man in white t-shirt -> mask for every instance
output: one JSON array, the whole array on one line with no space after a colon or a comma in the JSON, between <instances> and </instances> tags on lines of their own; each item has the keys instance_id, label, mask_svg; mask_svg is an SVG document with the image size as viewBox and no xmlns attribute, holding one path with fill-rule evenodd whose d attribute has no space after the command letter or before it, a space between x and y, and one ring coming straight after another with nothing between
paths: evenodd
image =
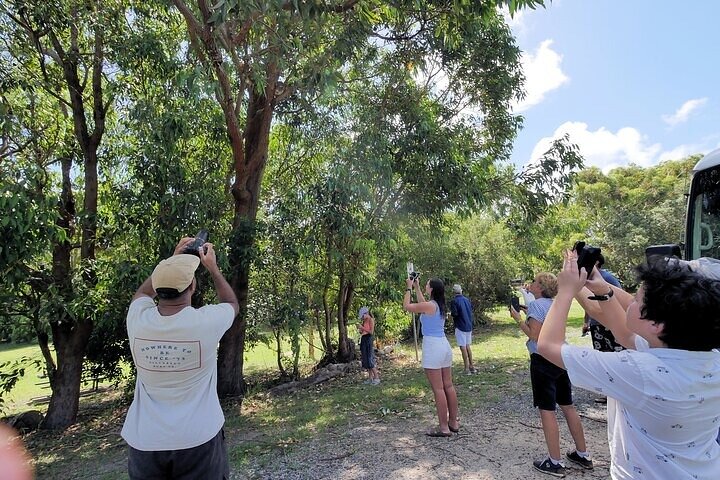
<instances>
[{"instance_id":1,"label":"man in white t-shirt","mask_svg":"<svg viewBox=\"0 0 720 480\"><path fill-rule=\"evenodd\" d=\"M576 252L566 252L563 270L558 276L559 292L540 332L537 349L545 358L568 371L572 384L608 396L608 433L611 462L610 474L613 479L696 480L716 480L720 474L720 447L715 440L720 420L720 352L714 348L720 345L720 282L694 271L686 264L670 259L656 259L637 268L641 286L634 298L620 289L609 285L594 268L589 280L584 269L579 273ZM616 340L629 350L617 352L601 352L588 348L564 344L567 316L574 296L584 309L612 332Z\"/></svg>"},{"instance_id":2,"label":"man in white t-shirt","mask_svg":"<svg viewBox=\"0 0 720 480\"><path fill-rule=\"evenodd\" d=\"M178 243L173 256L160 262L151 275L139 288L132 299L127 316L128 337L137 375L134 399L129 409L121 434L128 444L128 470L131 479L168 478L185 478L222 479L229 478L229 466L223 431L224 417L217 393L217 348L220 338L231 325L238 311L238 301L232 289L218 268L213 245L207 242L195 255L181 253L194 242L194 238L184 238ZM204 265L214 282L218 303L196 309L191 306L191 298L196 286L194 274L200 263Z\"/></svg>"}]
</instances>

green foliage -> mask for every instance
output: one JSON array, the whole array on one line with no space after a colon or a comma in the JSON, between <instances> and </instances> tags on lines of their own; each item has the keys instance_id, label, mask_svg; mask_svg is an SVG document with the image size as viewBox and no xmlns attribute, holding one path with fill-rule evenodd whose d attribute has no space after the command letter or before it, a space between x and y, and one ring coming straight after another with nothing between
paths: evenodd
<instances>
[{"instance_id":1,"label":"green foliage","mask_svg":"<svg viewBox=\"0 0 720 480\"><path fill-rule=\"evenodd\" d=\"M513 242L514 235L507 227L504 222L495 220L491 215L481 213L465 218L448 215L442 227L430 229L420 228L408 228L410 236L407 240L408 260L413 261L416 270L422 273L421 281L424 282L433 276L444 280L446 288L446 301L452 300L452 285L456 283L461 284L464 293L472 302L476 323L484 323L490 310L499 304L505 305L510 294L510 280L524 275L525 269L520 252Z\"/></svg>"},{"instance_id":2,"label":"green foliage","mask_svg":"<svg viewBox=\"0 0 720 480\"><path fill-rule=\"evenodd\" d=\"M522 266L518 250L512 243L512 235L505 225L494 221L486 215L477 215L458 225L451 234L449 242L458 255L456 260L458 267L456 274L449 284L448 291L451 298L452 294L449 287L454 283L461 283L464 294L470 298L476 315L476 321L483 321L488 312L498 304L505 304L510 294L510 280L522 275Z\"/></svg>"},{"instance_id":3,"label":"green foliage","mask_svg":"<svg viewBox=\"0 0 720 480\"><path fill-rule=\"evenodd\" d=\"M562 251L578 240L584 240L589 244L602 248L606 261L606 267L618 276L628 288L634 287L634 267L645 260L644 249L653 244L678 243L682 242L687 193L691 171L700 156L692 156L682 160L668 161L652 167L644 168L632 165L611 170L607 175L594 166L580 171L574 177L575 186L566 193L567 200L558 201L532 225L511 219L508 223L515 235L513 242L522 266L522 276L526 278L540 271L557 271L561 266Z\"/></svg>"},{"instance_id":4,"label":"green foliage","mask_svg":"<svg viewBox=\"0 0 720 480\"><path fill-rule=\"evenodd\" d=\"M686 204L685 194L688 188L691 171L700 156L694 156L681 160L664 162L654 167L644 168L632 166L614 169L606 175L593 168L579 175L577 188L573 191L573 203L577 205L578 214L585 218L585 229L580 231L590 244L600 246L603 250L608 268L617 274L626 285L631 286L634 282L634 267L645 260L645 248L654 244L677 243L682 242Z\"/></svg>"},{"instance_id":5,"label":"green foliage","mask_svg":"<svg viewBox=\"0 0 720 480\"><path fill-rule=\"evenodd\" d=\"M18 318L12 325L8 337L13 343L27 343L33 340L36 336L36 332L30 322L26 319Z\"/></svg>"},{"instance_id":6,"label":"green foliage","mask_svg":"<svg viewBox=\"0 0 720 480\"><path fill-rule=\"evenodd\" d=\"M412 326L412 321L409 313L403 310L401 302L396 301L383 304L377 308L372 308L371 312L375 317L375 338L382 344L392 344L407 338L408 326Z\"/></svg>"}]
</instances>

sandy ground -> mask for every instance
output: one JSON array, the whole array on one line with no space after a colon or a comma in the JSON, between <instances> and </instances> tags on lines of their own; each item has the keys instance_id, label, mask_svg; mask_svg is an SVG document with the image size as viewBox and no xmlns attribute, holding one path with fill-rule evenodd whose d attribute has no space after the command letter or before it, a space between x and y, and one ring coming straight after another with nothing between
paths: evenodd
<instances>
[{"instance_id":1,"label":"sandy ground","mask_svg":"<svg viewBox=\"0 0 720 480\"><path fill-rule=\"evenodd\" d=\"M449 438L429 438L423 433L435 422L430 411L413 419L396 418L390 421L384 419L362 418L349 430L326 433L269 458L251 459L247 468L232 474L233 479L410 479L472 479L483 480L500 479L555 478L532 469L532 460L545 457L547 453L538 413L532 406L532 395L529 389L520 387L514 391L523 391L499 403L485 405L475 411L463 412L461 404L461 432ZM574 389L575 403L582 418L587 444L595 465L594 470L585 470L569 462L564 462L568 468L567 478L609 479L609 456L607 442L605 405L595 404L593 393ZM561 446L564 452L573 449L573 443L563 417L559 411ZM528 372L515 373L514 383L521 384Z\"/></svg>"}]
</instances>

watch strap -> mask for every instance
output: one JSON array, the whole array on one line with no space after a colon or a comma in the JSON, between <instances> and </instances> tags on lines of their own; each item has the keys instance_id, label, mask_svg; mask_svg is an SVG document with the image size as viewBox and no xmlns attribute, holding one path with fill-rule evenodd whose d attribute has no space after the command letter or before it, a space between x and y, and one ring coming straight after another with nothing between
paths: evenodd
<instances>
[{"instance_id":1,"label":"watch strap","mask_svg":"<svg viewBox=\"0 0 720 480\"><path fill-rule=\"evenodd\" d=\"M607 294L601 295L596 295L588 296L587 298L591 300L602 301L606 301L613 297L614 293L613 289L611 288Z\"/></svg>"}]
</instances>

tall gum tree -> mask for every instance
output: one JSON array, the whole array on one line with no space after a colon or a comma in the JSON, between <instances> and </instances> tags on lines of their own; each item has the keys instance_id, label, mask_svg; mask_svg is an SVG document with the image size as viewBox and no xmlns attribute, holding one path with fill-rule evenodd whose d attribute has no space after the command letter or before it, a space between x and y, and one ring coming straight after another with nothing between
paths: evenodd
<instances>
[{"instance_id":1,"label":"tall gum tree","mask_svg":"<svg viewBox=\"0 0 720 480\"><path fill-rule=\"evenodd\" d=\"M185 20L191 46L205 69L217 81L216 98L223 111L232 153L232 193L235 211L230 259L233 268L231 282L240 302L240 313L221 341L218 358L218 392L223 395L239 395L244 393L243 362L250 263L262 179L267 160L270 131L276 107L292 95L311 102L314 95L338 81L344 67L358 52L374 48L391 48L395 45L405 44L415 46L411 50L419 63L430 49L439 49L462 41L468 20L497 15L497 6L507 5L511 11L543 4L542 0L498 0L486 2L446 1L403 1L357 0L302 2L282 0L247 2L236 0L199 0L195 2L172 0Z\"/></svg>"},{"instance_id":2,"label":"tall gum tree","mask_svg":"<svg viewBox=\"0 0 720 480\"><path fill-rule=\"evenodd\" d=\"M27 92L35 90L54 98L57 116L71 122L74 143L57 161L60 166L60 183L56 214L56 227L63 232L52 240L52 267L47 292L56 292L55 308L49 321L56 358L45 358L53 394L42 427L50 429L63 429L76 421L85 348L93 328L92 313L77 315L68 307L81 297L74 276L85 285L79 289L91 288L95 283L94 265L96 254L99 149L106 129L106 120L112 101L108 91L105 70L108 64L108 39L107 20L118 13L119 2L98 0L86 2L72 1L62 2L5 2L2 7L4 34L8 40L6 52L12 59L19 72L24 72ZM82 172L81 191L79 201L73 188L73 176L76 169ZM40 335L39 340L44 352L48 351L47 338ZM57 194L48 187L47 195ZM40 136L44 132L32 132ZM73 242L79 235L79 243Z\"/></svg>"}]
</instances>

